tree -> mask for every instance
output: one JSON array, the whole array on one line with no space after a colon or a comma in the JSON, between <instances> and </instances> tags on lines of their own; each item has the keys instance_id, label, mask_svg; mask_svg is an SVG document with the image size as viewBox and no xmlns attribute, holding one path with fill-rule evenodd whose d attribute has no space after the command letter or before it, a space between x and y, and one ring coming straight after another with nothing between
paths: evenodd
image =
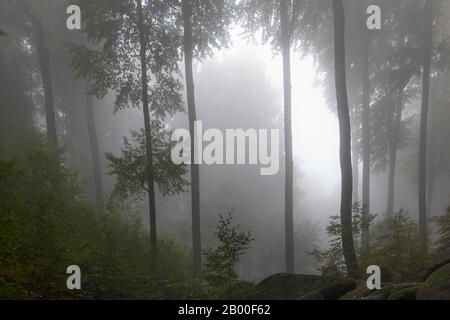
<instances>
[{"instance_id":1,"label":"tree","mask_svg":"<svg viewBox=\"0 0 450 320\"><path fill-rule=\"evenodd\" d=\"M240 230L239 225L234 227L232 211L225 216L219 214L219 221L216 229L215 234L221 244L214 249L210 248L206 249L204 252L206 259L205 268L206 266L206 278L213 284L217 286L222 287L226 290L229 297L231 294L231 290L232 282L237 279L237 274L235 270L235 266L239 261L241 255L245 254L253 240L253 239L249 231L245 232Z\"/></svg>"},{"instance_id":2,"label":"tree","mask_svg":"<svg viewBox=\"0 0 450 320\"><path fill-rule=\"evenodd\" d=\"M146 157L147 189L149 201L150 239L152 267L152 270L156 270L157 262L157 249L156 220L155 190L154 187L153 164L152 145L152 136L150 124L148 89L147 66L147 62L146 58L147 52L147 41L145 36L144 21L142 6L142 0L136 0L137 8L137 29L139 36L139 45L140 67L142 94L142 102L144 118L145 144Z\"/></svg>"},{"instance_id":3,"label":"tree","mask_svg":"<svg viewBox=\"0 0 450 320\"><path fill-rule=\"evenodd\" d=\"M102 178L100 158L95 117L93 101L94 97L89 93L89 87L87 84L86 103L86 116L91 152L94 180L95 200L97 208L101 213L104 213L104 196Z\"/></svg>"},{"instance_id":4,"label":"tree","mask_svg":"<svg viewBox=\"0 0 450 320\"><path fill-rule=\"evenodd\" d=\"M37 56L45 102L44 103L46 119L47 138L52 146L56 149L57 143L57 134L55 112L52 74L50 56L51 49L50 48L50 34L54 25L54 21L47 16L47 12L52 7L47 3L39 3L28 0L18 3L11 1L6 1L2 4L2 20L14 28L20 30L18 33L26 38L30 41L31 48L35 50Z\"/></svg>"},{"instance_id":5,"label":"tree","mask_svg":"<svg viewBox=\"0 0 450 320\"><path fill-rule=\"evenodd\" d=\"M53 86L49 50L49 38L43 22L37 17L35 13L31 13L32 20L35 28L35 41L41 72L45 101L45 105L47 129L47 136L51 146L57 147L57 141L56 124L54 107Z\"/></svg>"},{"instance_id":6,"label":"tree","mask_svg":"<svg viewBox=\"0 0 450 320\"><path fill-rule=\"evenodd\" d=\"M369 244L369 227L367 219L370 211L370 156L371 152L370 143L370 87L369 64L370 39L371 35L365 24L364 13L363 6L358 2L361 16L360 20L361 22L359 27L360 31L361 57L362 103L362 114L361 118L362 128L362 162L363 166L362 181L362 213L361 244L363 252L368 250ZM359 188L356 184L355 188ZM357 165L354 162L353 165Z\"/></svg>"},{"instance_id":7,"label":"tree","mask_svg":"<svg viewBox=\"0 0 450 320\"><path fill-rule=\"evenodd\" d=\"M259 28L263 29L262 38L262 42L271 42L273 48L282 52L283 62L284 113L285 164L285 264L286 272L295 272L294 243L293 200L293 169L292 146L291 92L291 86L290 53L292 40L291 37L297 26L298 17L302 15L301 8L302 1L298 0L282 0L273 2L254 0L248 0L240 2L240 19L247 33L250 37L254 37L254 35Z\"/></svg>"},{"instance_id":8,"label":"tree","mask_svg":"<svg viewBox=\"0 0 450 320\"><path fill-rule=\"evenodd\" d=\"M8 37L1 38L0 57L0 68L2 71L0 75L0 86L2 89L0 92L0 100L3 104L0 108L0 148L13 145L17 146L17 139L26 137L32 131L33 125L33 111L34 106L32 101L30 81L29 81L32 65L30 62L30 55L24 46L18 41Z\"/></svg>"},{"instance_id":9,"label":"tree","mask_svg":"<svg viewBox=\"0 0 450 320\"><path fill-rule=\"evenodd\" d=\"M433 219L437 226L437 233L439 237L436 242L436 253L438 258L442 259L450 257L450 205L442 215Z\"/></svg>"},{"instance_id":10,"label":"tree","mask_svg":"<svg viewBox=\"0 0 450 320\"><path fill-rule=\"evenodd\" d=\"M419 209L419 226L423 249L426 253L427 249L427 242L428 234L427 227L426 196L426 163L427 141L427 124L428 120L429 98L431 67L433 25L432 8L433 10L432 0L426 0L424 10L423 48L422 100L420 123L419 161L419 187L418 191Z\"/></svg>"},{"instance_id":11,"label":"tree","mask_svg":"<svg viewBox=\"0 0 450 320\"><path fill-rule=\"evenodd\" d=\"M189 0L182 0L183 36L183 45L185 69L187 101L190 135L194 138L194 124L197 119L196 113L195 94L193 71L193 61L194 57L201 58L210 52L212 47L219 48L226 45L228 38L228 27L231 17L232 5L231 1L216 0L201 2ZM191 142L191 168L191 201L193 252L193 271L195 275L200 275L202 266L201 251L200 196L199 167L195 162L195 141L192 137Z\"/></svg>"},{"instance_id":12,"label":"tree","mask_svg":"<svg viewBox=\"0 0 450 320\"><path fill-rule=\"evenodd\" d=\"M133 186L139 185L148 194L150 229L151 270L155 272L157 265L157 247L155 191L155 181L164 181L170 185L172 176L162 169L170 167L161 165L160 177L156 177L153 144L156 140L166 144L168 140L154 135L161 134L162 123L168 114L172 115L181 110L180 84L173 74L178 73L177 62L179 58L177 33L169 2L149 1L143 6L141 0L132 1L128 0L100 1L95 2L80 0L85 13L84 17L85 31L89 41L102 47L98 50L72 44L71 49L73 53L73 65L77 75L90 81L92 88L91 93L100 98L106 95L108 89L114 89L117 93L115 103L116 110L128 107L142 107L144 120L144 131L138 142L143 144L139 150L144 150L145 169L137 171L143 155L137 152L125 152L122 164L130 165L128 169L122 168L116 172L126 172L131 175L125 179L135 179ZM161 158L170 161L170 151ZM139 192L136 188L128 188L127 191ZM175 179L183 179L178 175ZM161 149L168 151L166 147Z\"/></svg>"},{"instance_id":13,"label":"tree","mask_svg":"<svg viewBox=\"0 0 450 320\"><path fill-rule=\"evenodd\" d=\"M332 274L337 272L341 274L346 272L346 263L344 257L342 241L342 226L339 215L335 215L329 217L329 223L326 228L326 232L329 238L329 247L325 250L315 250L310 253L319 265L318 270L323 274ZM362 209L360 204L354 203L352 210L352 230L354 237L354 244L356 252L360 253L360 256L364 256L365 260L369 259L368 252L362 250L360 241L358 241L358 236L360 236L362 231L363 217ZM370 227L372 226L376 215L370 214L369 217L368 223Z\"/></svg>"},{"instance_id":14,"label":"tree","mask_svg":"<svg viewBox=\"0 0 450 320\"><path fill-rule=\"evenodd\" d=\"M286 239L285 243L286 257L286 271L291 273L295 272L294 245L294 232L293 209L293 166L292 143L292 130L291 107L291 82L290 59L290 45L291 41L290 34L290 20L288 14L290 9L291 1L285 0L281 0L280 5L281 43L283 62L283 78L284 100L284 122L285 144L285 235Z\"/></svg>"},{"instance_id":15,"label":"tree","mask_svg":"<svg viewBox=\"0 0 450 320\"><path fill-rule=\"evenodd\" d=\"M341 204L340 211L342 240L343 252L348 274L355 278L360 278L360 272L353 241L352 218L352 179L351 146L351 133L347 93L346 76L345 49L345 14L342 0L334 0L333 4L335 37L334 35L335 59L335 76L336 94L338 114L340 138L340 154L341 176Z\"/></svg>"}]
</instances>

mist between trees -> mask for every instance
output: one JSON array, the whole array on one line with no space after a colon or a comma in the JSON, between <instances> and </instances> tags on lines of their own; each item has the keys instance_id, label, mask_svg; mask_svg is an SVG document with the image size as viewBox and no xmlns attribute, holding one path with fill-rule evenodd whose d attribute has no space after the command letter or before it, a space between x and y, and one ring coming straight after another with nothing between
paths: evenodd
<instances>
[{"instance_id":1,"label":"mist between trees","mask_svg":"<svg viewBox=\"0 0 450 320\"><path fill-rule=\"evenodd\" d=\"M397 276L396 282L419 281L429 267L449 256L450 116L449 68L450 4L442 0L277 0L203 1L181 0L80 0L22 1L0 0L0 298L258 298L263 293L255 283L281 272L364 280L366 267L373 263ZM83 290L66 292L64 271L68 265L81 266ZM80 8L80 23L68 30L67 18L78 11L66 10L71 5ZM224 133L246 133L236 138ZM180 154L180 148L198 151ZM198 137L198 122L203 128Z\"/></svg>"}]
</instances>

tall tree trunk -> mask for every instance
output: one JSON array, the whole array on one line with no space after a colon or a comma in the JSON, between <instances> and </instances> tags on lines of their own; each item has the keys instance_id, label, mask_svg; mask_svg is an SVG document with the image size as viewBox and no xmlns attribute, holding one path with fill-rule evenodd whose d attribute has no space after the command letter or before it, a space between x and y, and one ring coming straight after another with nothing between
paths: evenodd
<instances>
[{"instance_id":1,"label":"tall tree trunk","mask_svg":"<svg viewBox=\"0 0 450 320\"><path fill-rule=\"evenodd\" d=\"M407 84L408 79L404 77L398 86L396 96L392 92L391 96L392 106L391 110L395 109L395 111L389 114L388 130L389 136L388 142L389 152L389 163L388 186L387 196L386 213L386 217L392 217L394 209L395 191L395 186L396 164L398 148L400 136L400 130L403 108L404 90ZM401 27L399 34L399 40L400 46L403 46L404 38L404 31ZM401 54L399 63L400 69L404 67L405 61L404 54Z\"/></svg>"},{"instance_id":2,"label":"tall tree trunk","mask_svg":"<svg viewBox=\"0 0 450 320\"><path fill-rule=\"evenodd\" d=\"M353 175L353 194L352 201L356 203L359 202L359 150L358 131L356 127L357 126L352 126L352 153ZM356 111L352 111L354 112L351 112L351 119L355 124L357 121L357 116Z\"/></svg>"},{"instance_id":3,"label":"tall tree trunk","mask_svg":"<svg viewBox=\"0 0 450 320\"><path fill-rule=\"evenodd\" d=\"M427 223L426 200L426 162L427 140L427 127L429 103L430 77L432 46L432 18L432 0L426 0L424 10L424 21L425 19L423 34L423 60L422 101L420 125L419 165L418 206L419 204L419 226L423 251L427 252L427 240L428 236Z\"/></svg>"},{"instance_id":4,"label":"tall tree trunk","mask_svg":"<svg viewBox=\"0 0 450 320\"><path fill-rule=\"evenodd\" d=\"M284 99L284 123L285 145L285 254L286 272L291 273L295 272L294 247L294 234L293 211L293 166L292 143L292 130L291 107L291 82L290 59L290 45L289 14L289 0L281 0L280 5L281 40L283 63L283 77Z\"/></svg>"},{"instance_id":5,"label":"tall tree trunk","mask_svg":"<svg viewBox=\"0 0 450 320\"><path fill-rule=\"evenodd\" d=\"M49 42L44 25L42 23L38 18L32 15L33 22L35 27L35 38L36 46L41 73L43 88L45 99L46 124L47 130L47 136L50 146L55 147L57 146L57 136L55 115L54 106L54 102L50 61L49 50Z\"/></svg>"},{"instance_id":6,"label":"tall tree trunk","mask_svg":"<svg viewBox=\"0 0 450 320\"><path fill-rule=\"evenodd\" d=\"M92 160L94 180L95 198L96 206L100 213L104 213L105 206L104 205L104 197L102 179L101 166L100 157L97 134L93 102L94 97L89 93L90 89L90 86L87 82L86 90L86 111L87 123Z\"/></svg>"},{"instance_id":7,"label":"tall tree trunk","mask_svg":"<svg viewBox=\"0 0 450 320\"><path fill-rule=\"evenodd\" d=\"M370 154L371 150L370 145L370 90L369 67L369 58L370 34L367 28L365 19L363 18L360 32L361 54L361 66L362 88L362 160L363 164L362 183L362 215L361 238L361 246L362 252L367 252L369 248L369 225L370 203ZM361 17L364 13L361 7Z\"/></svg>"},{"instance_id":8,"label":"tall tree trunk","mask_svg":"<svg viewBox=\"0 0 450 320\"><path fill-rule=\"evenodd\" d=\"M201 242L200 206L199 181L199 168L198 164L195 164L195 155L198 152L195 150L194 127L194 123L196 119L195 92L193 74L193 60L192 25L192 5L191 0L183 0L182 5L184 28L184 45L185 67L188 112L189 122L189 128L191 137L191 203L192 225L192 235L193 241L192 245L193 255L193 272L195 276L200 276L202 267Z\"/></svg>"},{"instance_id":9,"label":"tall tree trunk","mask_svg":"<svg viewBox=\"0 0 450 320\"><path fill-rule=\"evenodd\" d=\"M395 118L390 117L389 121L391 122L390 128L389 151L389 166L388 187L388 191L386 213L387 217L392 217L394 208L395 180L396 167L396 163L400 133L400 129L402 116L403 106L403 93L405 86L402 84L398 90L397 97L398 101L395 105Z\"/></svg>"},{"instance_id":10,"label":"tall tree trunk","mask_svg":"<svg viewBox=\"0 0 450 320\"><path fill-rule=\"evenodd\" d=\"M348 273L352 277L357 278L361 277L354 245L352 227L352 174L351 151L351 132L346 82L345 43L345 14L342 0L333 0L334 18L334 30L335 34L334 38L335 56L335 77L336 93L338 114L340 137L340 155L341 177L341 206L340 210L341 222L341 234L344 257Z\"/></svg>"},{"instance_id":11,"label":"tall tree trunk","mask_svg":"<svg viewBox=\"0 0 450 320\"><path fill-rule=\"evenodd\" d=\"M432 212L433 197L434 193L434 188L436 183L436 179L435 168L431 167L429 169L430 172L428 173L429 177L428 176L427 191L427 197L426 202L427 200L427 207L426 205L427 211L428 213Z\"/></svg>"},{"instance_id":12,"label":"tall tree trunk","mask_svg":"<svg viewBox=\"0 0 450 320\"><path fill-rule=\"evenodd\" d=\"M149 204L150 236L151 271L155 273L157 266L157 245L156 222L155 193L154 186L153 167L152 144L152 139L149 104L148 93L148 89L147 66L146 59L147 45L144 32L144 21L142 9L142 0L136 0L137 6L138 25L140 44L141 79L144 120L146 139L146 146L147 168L146 167Z\"/></svg>"},{"instance_id":13,"label":"tall tree trunk","mask_svg":"<svg viewBox=\"0 0 450 320\"><path fill-rule=\"evenodd\" d=\"M392 217L393 213L394 203L395 181L396 163L399 138L399 128L401 124L402 104L402 97L398 98L400 100L398 105L392 107L396 107L395 114L395 119L388 119L391 123L390 128L391 126L390 132L391 130L389 141L389 168L388 181L387 202L386 213L387 217ZM399 92L400 96L404 95Z\"/></svg>"}]
</instances>

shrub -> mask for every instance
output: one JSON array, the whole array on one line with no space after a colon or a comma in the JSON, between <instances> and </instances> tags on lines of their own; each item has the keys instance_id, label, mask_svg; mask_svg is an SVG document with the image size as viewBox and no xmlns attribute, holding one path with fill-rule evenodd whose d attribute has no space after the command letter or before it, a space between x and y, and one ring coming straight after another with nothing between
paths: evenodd
<instances>
[{"instance_id":1,"label":"shrub","mask_svg":"<svg viewBox=\"0 0 450 320\"><path fill-rule=\"evenodd\" d=\"M43 139L38 137L35 144L26 151L18 151L2 154L0 160L0 299L41 299L96 298L100 299L161 298L165 297L172 282L188 281L190 264L183 249L174 242L167 239L159 239L160 273L150 274L149 235L137 219L124 219L118 211L108 210L104 216L97 212L83 197L78 187L77 176L66 165L61 152L50 152ZM69 291L66 286L66 268L70 265L78 265L81 269L81 280L82 290Z\"/></svg>"}]
</instances>

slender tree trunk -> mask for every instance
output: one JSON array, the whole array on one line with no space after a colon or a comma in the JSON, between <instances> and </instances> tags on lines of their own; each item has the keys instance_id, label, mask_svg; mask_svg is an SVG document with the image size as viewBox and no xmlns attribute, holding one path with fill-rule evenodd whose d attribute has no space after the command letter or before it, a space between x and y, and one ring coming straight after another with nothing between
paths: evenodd
<instances>
[{"instance_id":1,"label":"slender tree trunk","mask_svg":"<svg viewBox=\"0 0 450 320\"><path fill-rule=\"evenodd\" d=\"M153 167L152 144L152 139L149 104L148 93L148 89L147 66L146 59L147 45L144 32L144 21L142 9L142 0L136 0L137 6L138 25L140 44L141 79L144 120L146 139L146 146L147 168L146 167L149 204L150 236L151 271L155 273L157 266L157 245L156 222L155 193L154 186Z\"/></svg>"},{"instance_id":2,"label":"slender tree trunk","mask_svg":"<svg viewBox=\"0 0 450 320\"><path fill-rule=\"evenodd\" d=\"M182 6L184 26L184 43L185 65L185 69L189 125L191 140L191 202L192 224L192 231L193 243L192 247L193 253L193 272L195 276L199 276L201 274L202 264L201 241L200 205L199 182L199 168L198 164L195 164L195 155L197 151L195 150L194 125L196 119L195 92L193 74L193 54L192 31L192 5L191 0L183 0Z\"/></svg>"},{"instance_id":3,"label":"slender tree trunk","mask_svg":"<svg viewBox=\"0 0 450 320\"><path fill-rule=\"evenodd\" d=\"M94 181L95 198L96 206L100 213L104 214L104 197L102 179L101 166L100 157L97 134L93 102L94 97L89 93L91 85L87 84L86 103L86 111L87 123L92 160L93 169Z\"/></svg>"},{"instance_id":4,"label":"slender tree trunk","mask_svg":"<svg viewBox=\"0 0 450 320\"><path fill-rule=\"evenodd\" d=\"M361 59L362 93L362 160L363 164L362 183L362 215L361 238L361 246L362 252L367 252L369 248L369 225L370 203L370 155L371 151L370 144L370 90L369 67L369 57L370 35L365 25L365 20L363 19L363 23L361 27L360 37L361 47Z\"/></svg>"},{"instance_id":5,"label":"slender tree trunk","mask_svg":"<svg viewBox=\"0 0 450 320\"><path fill-rule=\"evenodd\" d=\"M36 46L41 73L43 88L45 99L46 124L47 128L47 136L50 146L55 147L57 146L57 136L55 115L54 106L54 102L52 82L52 78L49 51L49 41L43 24L37 17L33 16L32 17L35 29L35 36Z\"/></svg>"},{"instance_id":6,"label":"slender tree trunk","mask_svg":"<svg viewBox=\"0 0 450 320\"><path fill-rule=\"evenodd\" d=\"M408 80L403 78L398 87L396 97L392 94L392 106L391 110L395 107L395 112L390 113L389 116L388 130L389 136L388 144L389 148L389 164L388 187L387 195L386 216L388 217L392 217L394 209L395 191L395 186L396 164L398 148L400 136L400 130L403 108L404 90ZM403 29L400 29L399 36L399 42L401 46L403 46L404 38L404 34ZM405 57L401 53L399 65L403 69L405 62Z\"/></svg>"},{"instance_id":7,"label":"slender tree trunk","mask_svg":"<svg viewBox=\"0 0 450 320\"><path fill-rule=\"evenodd\" d=\"M427 188L427 200L426 198L427 204L427 211L428 213L432 212L433 197L434 193L434 189L436 181L435 168L429 168L429 174Z\"/></svg>"},{"instance_id":8,"label":"slender tree trunk","mask_svg":"<svg viewBox=\"0 0 450 320\"><path fill-rule=\"evenodd\" d=\"M427 140L427 127L429 103L430 77L432 46L432 18L432 0L425 0L424 17L425 21L424 25L423 42L423 60L422 101L420 128L419 164L419 178L418 193L419 215L419 226L423 251L427 252L427 240L428 236L427 223L426 200L426 162Z\"/></svg>"},{"instance_id":9,"label":"slender tree trunk","mask_svg":"<svg viewBox=\"0 0 450 320\"><path fill-rule=\"evenodd\" d=\"M340 137L340 155L341 177L341 206L340 210L341 220L341 234L344 257L348 273L352 277L357 278L361 277L354 245L352 227L352 174L351 151L351 132L346 82L345 43L345 14L342 0L333 0L334 18L334 29L335 34L334 38L335 56L335 77L336 93L338 114Z\"/></svg>"},{"instance_id":10,"label":"slender tree trunk","mask_svg":"<svg viewBox=\"0 0 450 320\"><path fill-rule=\"evenodd\" d=\"M359 146L357 129L354 129L352 133L352 153L353 175L353 202L357 203L358 201L359 203ZM357 117L356 112L352 112L353 116L352 115L351 119L355 124L357 121ZM356 126L352 126L352 129L357 127Z\"/></svg>"},{"instance_id":11,"label":"slender tree trunk","mask_svg":"<svg viewBox=\"0 0 450 320\"><path fill-rule=\"evenodd\" d=\"M396 167L396 163L398 148L400 132L401 121L403 108L403 94L404 86L401 86L398 91L398 100L395 107L395 119L390 118L389 121L393 122L391 126L391 132L389 142L389 166L388 189L387 204L386 213L387 217L392 217L394 208L395 180Z\"/></svg>"},{"instance_id":12,"label":"slender tree trunk","mask_svg":"<svg viewBox=\"0 0 450 320\"><path fill-rule=\"evenodd\" d=\"M291 273L295 272L294 247L294 235L293 212L293 166L292 143L292 130L291 107L291 82L290 59L290 43L289 16L289 0L281 0L280 5L281 37L281 41L283 61L283 77L284 99L284 122L285 144L285 254L286 272Z\"/></svg>"}]
</instances>

